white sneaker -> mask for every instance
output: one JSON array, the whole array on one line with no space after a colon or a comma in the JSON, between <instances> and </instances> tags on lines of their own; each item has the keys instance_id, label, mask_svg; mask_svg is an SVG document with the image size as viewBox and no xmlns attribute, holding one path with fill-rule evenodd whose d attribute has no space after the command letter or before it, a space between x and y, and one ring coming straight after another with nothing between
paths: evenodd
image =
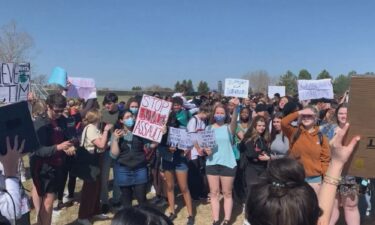
<instances>
[{"instance_id":1,"label":"white sneaker","mask_svg":"<svg viewBox=\"0 0 375 225\"><path fill-rule=\"evenodd\" d=\"M77 219L77 221L79 224L86 225L94 225L87 219Z\"/></svg>"}]
</instances>

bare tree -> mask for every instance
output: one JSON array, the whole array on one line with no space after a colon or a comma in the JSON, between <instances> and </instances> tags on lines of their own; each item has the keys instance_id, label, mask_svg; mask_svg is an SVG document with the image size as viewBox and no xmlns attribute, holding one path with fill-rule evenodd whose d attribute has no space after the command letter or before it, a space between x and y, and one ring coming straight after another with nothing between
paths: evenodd
<instances>
[{"instance_id":1,"label":"bare tree","mask_svg":"<svg viewBox=\"0 0 375 225\"><path fill-rule=\"evenodd\" d=\"M16 21L12 21L4 26L0 29L0 62L11 62L15 63L26 62L30 60L30 50L34 47L34 43L33 39L27 32L19 30Z\"/></svg>"},{"instance_id":2,"label":"bare tree","mask_svg":"<svg viewBox=\"0 0 375 225\"><path fill-rule=\"evenodd\" d=\"M42 74L41 75L35 76L32 80L33 83L44 86L45 84L46 86L48 78L47 75L43 74Z\"/></svg>"},{"instance_id":3,"label":"bare tree","mask_svg":"<svg viewBox=\"0 0 375 225\"><path fill-rule=\"evenodd\" d=\"M259 70L257 71L251 72L243 76L243 79L245 79L249 80L250 84L250 87L253 92L256 93L260 92L261 93L266 93L267 90L269 85L271 84L271 78L267 72L263 70Z\"/></svg>"}]
</instances>

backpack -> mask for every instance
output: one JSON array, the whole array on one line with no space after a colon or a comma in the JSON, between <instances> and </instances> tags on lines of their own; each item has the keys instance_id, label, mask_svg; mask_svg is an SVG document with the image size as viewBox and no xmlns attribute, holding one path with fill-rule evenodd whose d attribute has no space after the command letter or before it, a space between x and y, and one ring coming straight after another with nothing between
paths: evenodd
<instances>
[{"instance_id":1,"label":"backpack","mask_svg":"<svg viewBox=\"0 0 375 225\"><path fill-rule=\"evenodd\" d=\"M298 139L301 133L301 129L299 127L298 129L294 135L291 142L291 146L294 145L294 144ZM324 145L323 144L323 133L320 131L319 130L317 134L318 136L320 146Z\"/></svg>"}]
</instances>

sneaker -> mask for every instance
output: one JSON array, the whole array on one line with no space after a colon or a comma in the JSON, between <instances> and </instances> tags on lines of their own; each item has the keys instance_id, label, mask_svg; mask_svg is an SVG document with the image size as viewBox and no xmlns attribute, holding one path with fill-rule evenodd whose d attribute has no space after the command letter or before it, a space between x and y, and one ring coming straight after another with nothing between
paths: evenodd
<instances>
[{"instance_id":1,"label":"sneaker","mask_svg":"<svg viewBox=\"0 0 375 225\"><path fill-rule=\"evenodd\" d=\"M229 225L229 221L228 220L224 220L223 225Z\"/></svg>"},{"instance_id":2,"label":"sneaker","mask_svg":"<svg viewBox=\"0 0 375 225\"><path fill-rule=\"evenodd\" d=\"M190 215L187 219L187 225L194 225L194 221L195 222L193 217L191 216Z\"/></svg>"},{"instance_id":3,"label":"sneaker","mask_svg":"<svg viewBox=\"0 0 375 225\"><path fill-rule=\"evenodd\" d=\"M172 213L167 217L172 221L177 218L176 214Z\"/></svg>"},{"instance_id":4,"label":"sneaker","mask_svg":"<svg viewBox=\"0 0 375 225\"><path fill-rule=\"evenodd\" d=\"M73 205L74 203L74 199L75 201L74 197L72 198L68 197L64 197L64 201L66 206L69 207Z\"/></svg>"},{"instance_id":5,"label":"sneaker","mask_svg":"<svg viewBox=\"0 0 375 225\"><path fill-rule=\"evenodd\" d=\"M370 216L370 211L371 210L367 209L365 214L366 216Z\"/></svg>"},{"instance_id":6,"label":"sneaker","mask_svg":"<svg viewBox=\"0 0 375 225\"><path fill-rule=\"evenodd\" d=\"M62 201L58 201L57 205L55 205L57 206L52 209L55 211L60 211L64 206L63 202Z\"/></svg>"},{"instance_id":7,"label":"sneaker","mask_svg":"<svg viewBox=\"0 0 375 225\"><path fill-rule=\"evenodd\" d=\"M110 208L111 207L107 204L103 204L101 208L102 215L103 214L107 214L109 212Z\"/></svg>"},{"instance_id":8,"label":"sneaker","mask_svg":"<svg viewBox=\"0 0 375 225\"><path fill-rule=\"evenodd\" d=\"M77 219L77 221L79 224L86 225L94 225L87 219Z\"/></svg>"},{"instance_id":9,"label":"sneaker","mask_svg":"<svg viewBox=\"0 0 375 225\"><path fill-rule=\"evenodd\" d=\"M220 225L220 222L218 221L213 221L212 225Z\"/></svg>"}]
</instances>

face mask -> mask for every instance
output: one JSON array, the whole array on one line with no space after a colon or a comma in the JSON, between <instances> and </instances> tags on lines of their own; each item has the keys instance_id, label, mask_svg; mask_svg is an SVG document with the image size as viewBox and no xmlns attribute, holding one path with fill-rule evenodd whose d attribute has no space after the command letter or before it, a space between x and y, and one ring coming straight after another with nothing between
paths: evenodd
<instances>
[{"instance_id":1,"label":"face mask","mask_svg":"<svg viewBox=\"0 0 375 225\"><path fill-rule=\"evenodd\" d=\"M125 120L123 121L125 122L123 122L126 127L132 127L133 126L135 122L133 118L129 118Z\"/></svg>"},{"instance_id":2,"label":"face mask","mask_svg":"<svg viewBox=\"0 0 375 225\"><path fill-rule=\"evenodd\" d=\"M138 112L138 108L130 108L129 110L131 111L133 115L136 115Z\"/></svg>"},{"instance_id":3,"label":"face mask","mask_svg":"<svg viewBox=\"0 0 375 225\"><path fill-rule=\"evenodd\" d=\"M214 115L214 118L216 122L223 122L225 119L225 115Z\"/></svg>"}]
</instances>

